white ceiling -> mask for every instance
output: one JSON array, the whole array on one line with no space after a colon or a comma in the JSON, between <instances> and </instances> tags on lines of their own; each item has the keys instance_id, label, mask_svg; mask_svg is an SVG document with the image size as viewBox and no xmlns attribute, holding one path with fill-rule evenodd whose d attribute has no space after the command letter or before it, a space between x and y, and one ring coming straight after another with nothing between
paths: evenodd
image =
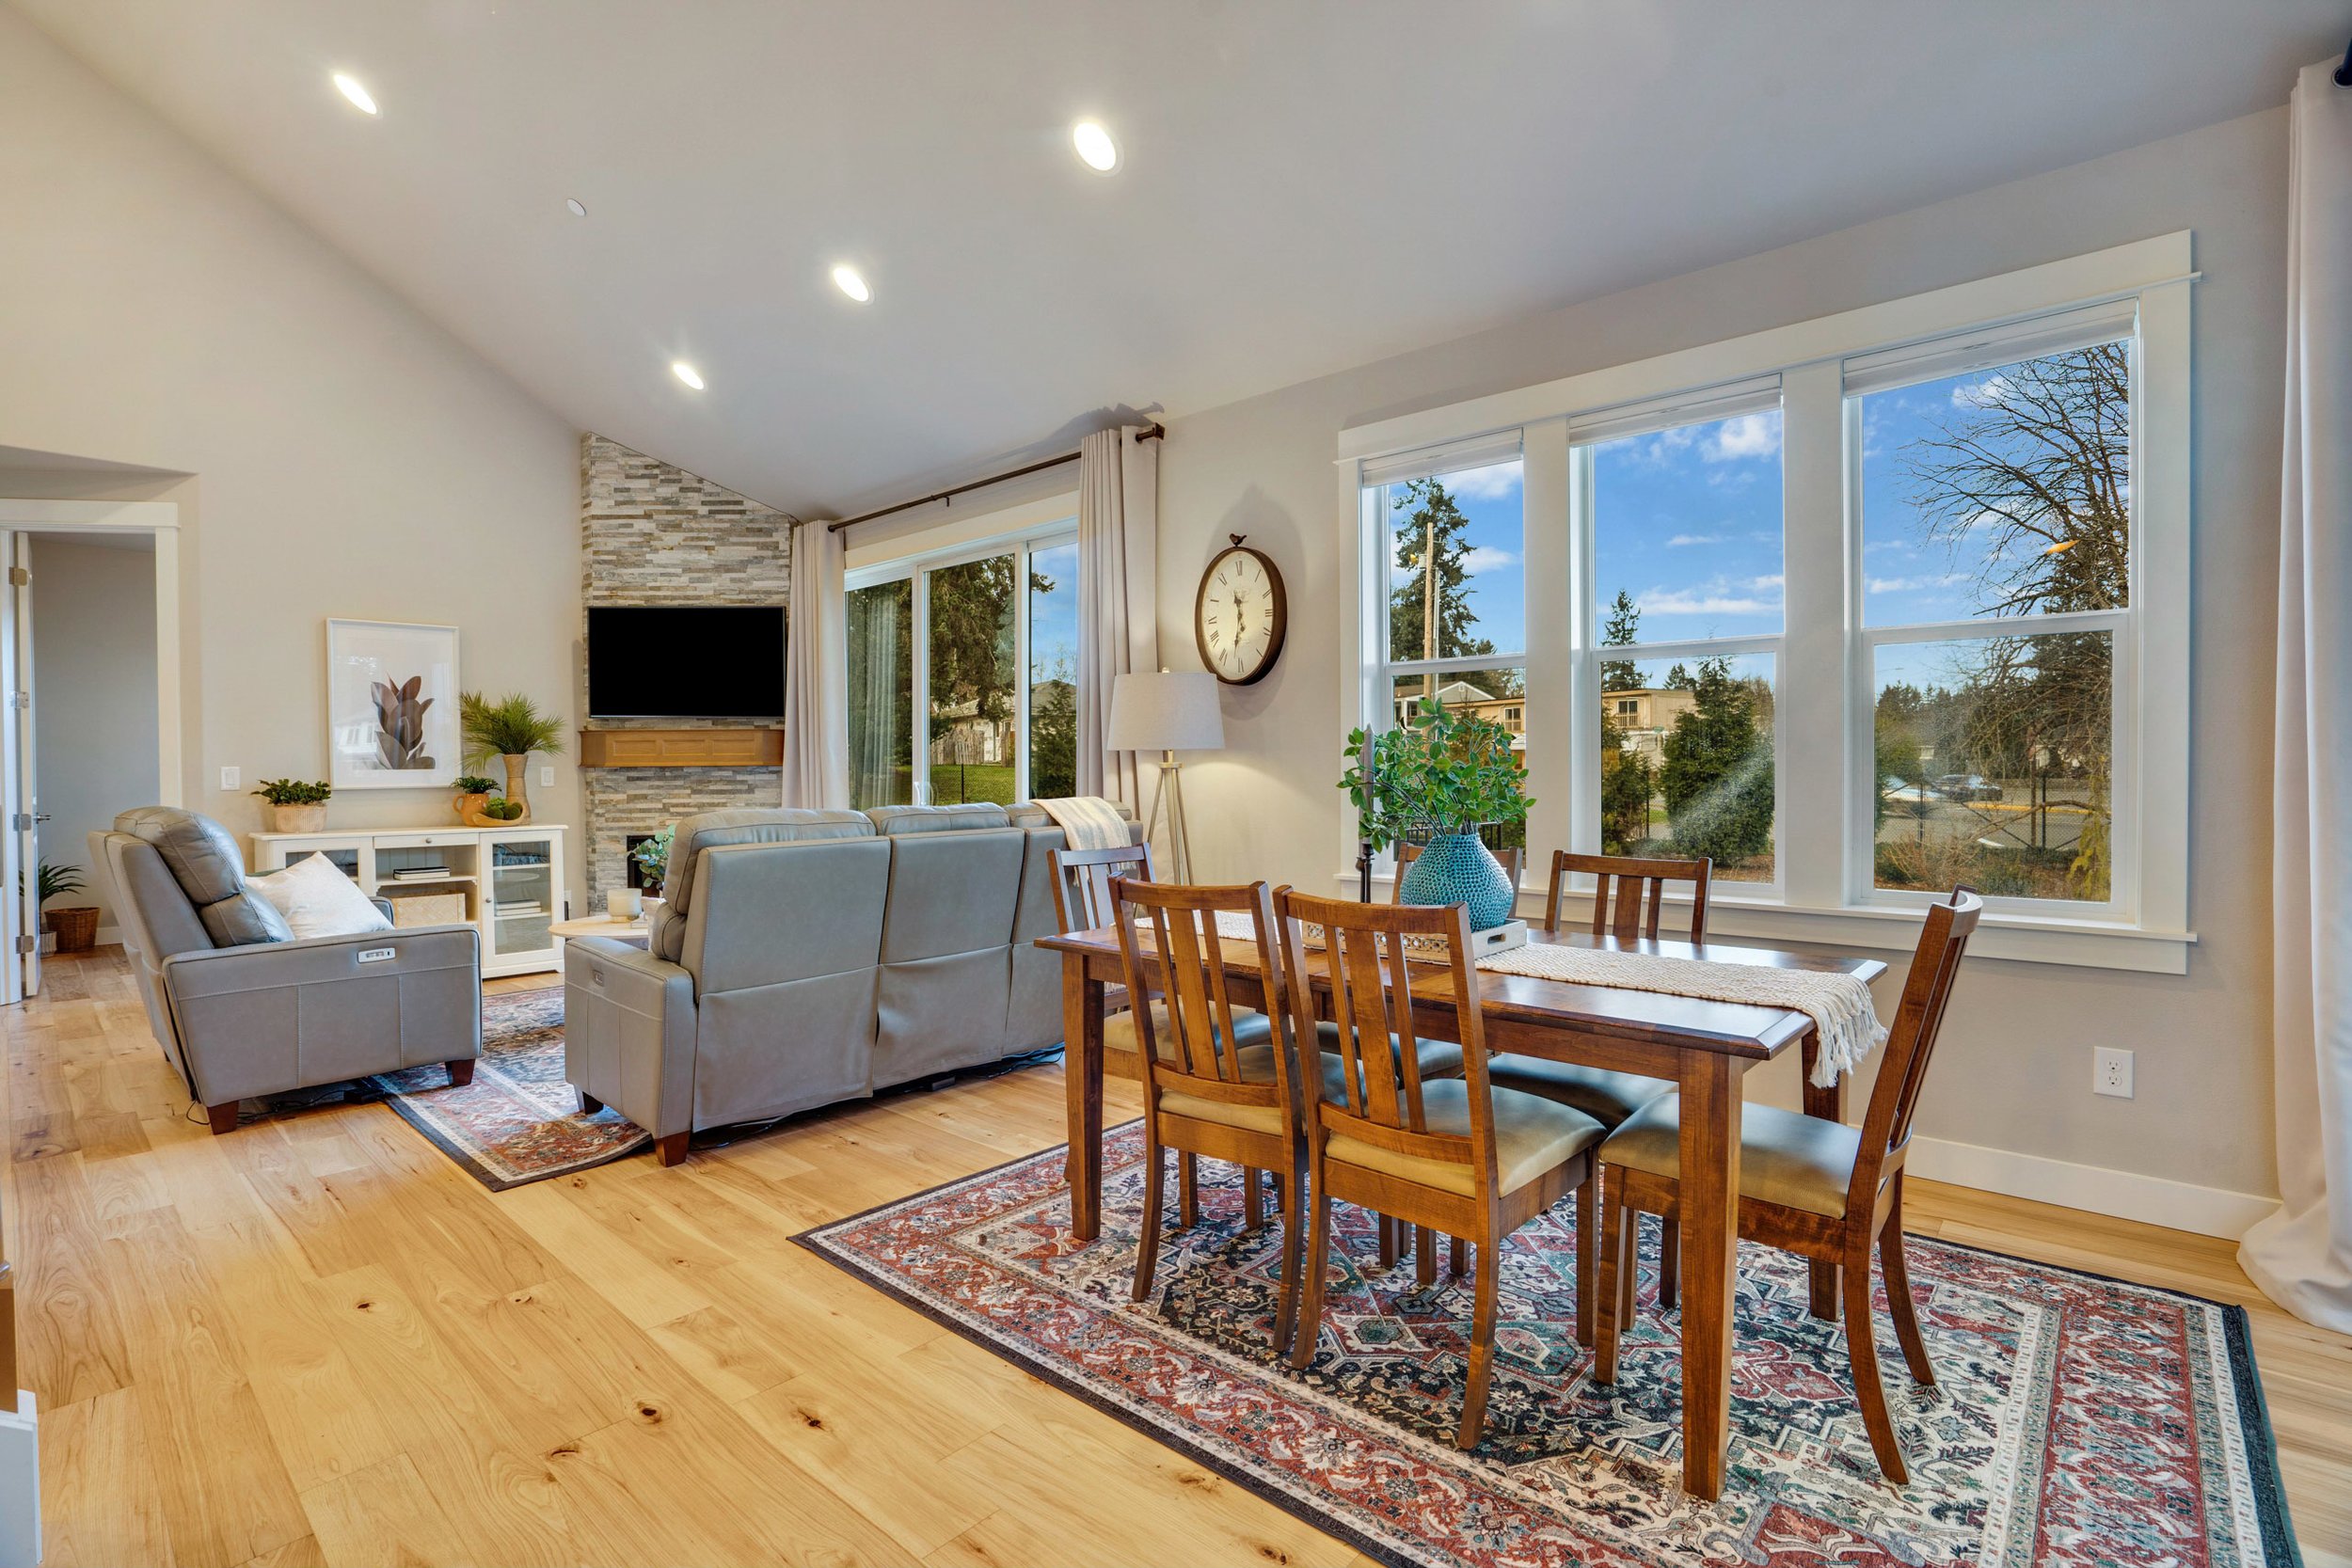
<instances>
[{"instance_id":1,"label":"white ceiling","mask_svg":"<svg viewBox=\"0 0 2352 1568\"><path fill-rule=\"evenodd\" d=\"M2283 102L2296 67L2344 46L2345 0L1988 0L1932 6L1862 0L1482 0L1470 6L1373 0L1169 0L1117 7L1101 0L16 0L37 24L575 421L797 513L848 512L1018 455L1064 449L1112 407L1192 411L1642 281L1686 271ZM1069 150L1068 126L1090 113L1113 128L1124 159L1110 178L1087 171ZM862 267L876 297L857 308L826 281L837 260ZM328 85L336 69L359 76L384 110L369 120ZM678 356L698 365L709 389L691 394L666 369Z\"/></svg>"}]
</instances>

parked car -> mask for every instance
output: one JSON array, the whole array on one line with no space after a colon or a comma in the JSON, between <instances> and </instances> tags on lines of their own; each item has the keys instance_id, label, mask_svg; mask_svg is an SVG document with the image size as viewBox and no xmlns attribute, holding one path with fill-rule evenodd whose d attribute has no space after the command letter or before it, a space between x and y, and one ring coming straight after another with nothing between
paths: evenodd
<instances>
[{"instance_id":1,"label":"parked car","mask_svg":"<svg viewBox=\"0 0 2352 1568\"><path fill-rule=\"evenodd\" d=\"M1997 801L2003 799L2004 791L1999 784L1987 782L1981 775L1958 773L1942 776L1933 781L1934 788L1947 799L1963 801Z\"/></svg>"}]
</instances>

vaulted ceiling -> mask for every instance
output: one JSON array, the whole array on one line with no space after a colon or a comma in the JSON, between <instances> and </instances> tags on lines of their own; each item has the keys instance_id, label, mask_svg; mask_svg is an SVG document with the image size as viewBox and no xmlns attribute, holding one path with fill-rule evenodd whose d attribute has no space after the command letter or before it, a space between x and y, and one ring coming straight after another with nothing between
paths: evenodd
<instances>
[{"instance_id":1,"label":"vaulted ceiling","mask_svg":"<svg viewBox=\"0 0 2352 1568\"><path fill-rule=\"evenodd\" d=\"M1984 0L1930 7L1863 0L1481 0L1470 5L1358 0L685 3L619 0L15 0L39 25L571 420L804 515L845 511L1023 453L1058 449L1113 407L1193 411L1653 277L1669 276L2283 102L2296 67L2344 45L2344 0ZM1111 128L1123 159L1104 177L1072 155L1070 125L1087 115ZM338 70L363 80L383 112L359 115L329 85ZM838 261L862 268L874 299L856 306L827 281ZM697 394L669 372L683 357L707 383Z\"/></svg>"}]
</instances>

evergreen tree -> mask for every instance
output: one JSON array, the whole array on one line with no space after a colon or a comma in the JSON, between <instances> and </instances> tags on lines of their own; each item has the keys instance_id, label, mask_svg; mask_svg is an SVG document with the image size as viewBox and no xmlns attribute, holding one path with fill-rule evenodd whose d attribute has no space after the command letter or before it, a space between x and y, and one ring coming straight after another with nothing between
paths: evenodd
<instances>
[{"instance_id":1,"label":"evergreen tree","mask_svg":"<svg viewBox=\"0 0 2352 1568\"><path fill-rule=\"evenodd\" d=\"M1687 678L1695 700L1665 738L1659 782L1669 817L1671 837L1678 854L1709 856L1721 865L1733 865L1770 850L1774 803L1772 744L1754 684L1732 675L1725 658L1704 658Z\"/></svg>"},{"instance_id":2,"label":"evergreen tree","mask_svg":"<svg viewBox=\"0 0 2352 1568\"><path fill-rule=\"evenodd\" d=\"M1627 592L1620 588L1603 624L1602 641L1605 646L1620 647L1632 645L1637 640L1640 611ZM1640 685L1639 667L1629 659L1604 659L1600 666L1601 688L1604 692L1639 689Z\"/></svg>"},{"instance_id":3,"label":"evergreen tree","mask_svg":"<svg viewBox=\"0 0 2352 1568\"><path fill-rule=\"evenodd\" d=\"M1430 477L1393 487L1391 504L1396 584L1391 594L1391 657L1400 661L1494 654L1492 641L1474 635L1479 617L1470 601L1474 591L1467 560L1474 549L1468 537L1469 518L1439 478ZM1438 685L1457 679L1495 696L1516 696L1524 689L1519 671L1509 669L1464 672L1439 678ZM1424 557L1434 564L1424 574Z\"/></svg>"}]
</instances>

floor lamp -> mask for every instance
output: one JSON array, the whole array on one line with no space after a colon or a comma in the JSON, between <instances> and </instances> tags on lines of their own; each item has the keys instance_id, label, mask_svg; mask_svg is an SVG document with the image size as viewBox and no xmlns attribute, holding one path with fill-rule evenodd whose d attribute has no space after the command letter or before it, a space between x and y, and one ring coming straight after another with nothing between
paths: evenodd
<instances>
[{"instance_id":1,"label":"floor lamp","mask_svg":"<svg viewBox=\"0 0 2352 1568\"><path fill-rule=\"evenodd\" d=\"M1190 882L1192 875L1181 785L1181 765L1175 759L1175 752L1222 749L1224 739L1216 677L1205 673L1121 673L1114 680L1105 749L1115 752L1160 751L1160 783L1144 832L1148 843L1155 827L1165 818L1170 868L1177 882Z\"/></svg>"}]
</instances>

